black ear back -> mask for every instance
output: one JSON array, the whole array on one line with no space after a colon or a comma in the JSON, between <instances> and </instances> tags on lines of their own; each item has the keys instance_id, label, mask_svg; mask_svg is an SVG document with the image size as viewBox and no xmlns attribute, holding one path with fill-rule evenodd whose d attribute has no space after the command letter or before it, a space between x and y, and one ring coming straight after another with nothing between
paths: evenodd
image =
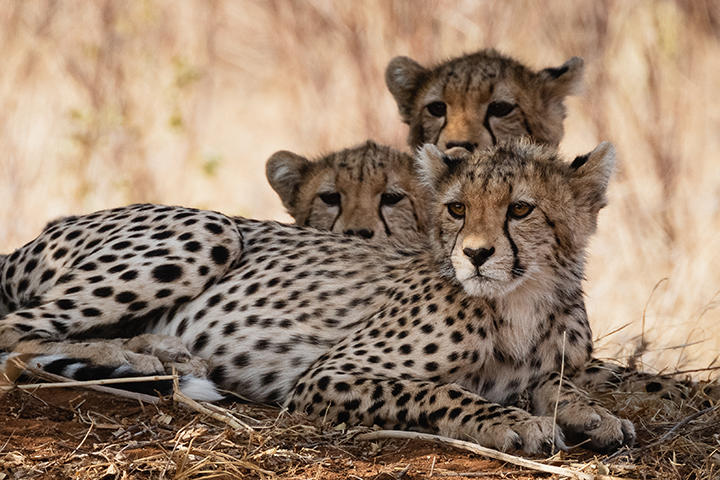
<instances>
[{"instance_id":1,"label":"black ear back","mask_svg":"<svg viewBox=\"0 0 720 480\"><path fill-rule=\"evenodd\" d=\"M541 70L538 75L543 79L545 86L545 96L549 99L562 99L569 95L577 92L581 85L584 72L584 63L582 58L578 57L572 57L563 64L557 67L552 67Z\"/></svg>"},{"instance_id":2,"label":"black ear back","mask_svg":"<svg viewBox=\"0 0 720 480\"><path fill-rule=\"evenodd\" d=\"M588 160L590 156L590 153L587 153L587 154L579 156L576 157L571 164L571 168L576 169L577 169L584 165Z\"/></svg>"},{"instance_id":3,"label":"black ear back","mask_svg":"<svg viewBox=\"0 0 720 480\"><path fill-rule=\"evenodd\" d=\"M565 65L563 65L559 67L547 68L543 70L549 77L553 79L557 79L558 78L569 70L569 66Z\"/></svg>"}]
</instances>

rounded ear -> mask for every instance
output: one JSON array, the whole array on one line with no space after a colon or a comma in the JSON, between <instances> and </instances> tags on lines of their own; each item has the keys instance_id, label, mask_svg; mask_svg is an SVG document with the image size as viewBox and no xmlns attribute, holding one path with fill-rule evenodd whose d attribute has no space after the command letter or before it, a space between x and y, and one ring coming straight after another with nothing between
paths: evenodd
<instances>
[{"instance_id":1,"label":"rounded ear","mask_svg":"<svg viewBox=\"0 0 720 480\"><path fill-rule=\"evenodd\" d=\"M584 71L584 62L582 58L578 57L572 57L559 67L553 67L544 69L539 72L539 76L545 82L544 92L546 100L557 100L561 101L567 96L576 93L581 88Z\"/></svg>"},{"instance_id":2,"label":"rounded ear","mask_svg":"<svg viewBox=\"0 0 720 480\"><path fill-rule=\"evenodd\" d=\"M615 150L612 144L608 142L602 142L590 153L577 157L570 165L572 186L578 199L593 210L597 212L607 204L606 193L609 181L615 166Z\"/></svg>"},{"instance_id":3,"label":"rounded ear","mask_svg":"<svg viewBox=\"0 0 720 480\"><path fill-rule=\"evenodd\" d=\"M292 210L295 204L299 187L311 162L304 157L288 151L278 151L269 158L266 163L266 176L271 186L279 196L283 204L288 210Z\"/></svg>"},{"instance_id":4,"label":"rounded ear","mask_svg":"<svg viewBox=\"0 0 720 480\"><path fill-rule=\"evenodd\" d=\"M403 56L399 56L392 59L386 68L385 77L386 85L395 99L401 116L404 122L408 123L412 114L413 102L418 89L427 75L429 71L410 58Z\"/></svg>"},{"instance_id":5,"label":"rounded ear","mask_svg":"<svg viewBox=\"0 0 720 480\"><path fill-rule=\"evenodd\" d=\"M415 163L419 178L421 182L432 191L434 191L440 180L444 175L455 168L462 160L461 158L450 157L446 155L434 144L425 144L417 150Z\"/></svg>"}]
</instances>

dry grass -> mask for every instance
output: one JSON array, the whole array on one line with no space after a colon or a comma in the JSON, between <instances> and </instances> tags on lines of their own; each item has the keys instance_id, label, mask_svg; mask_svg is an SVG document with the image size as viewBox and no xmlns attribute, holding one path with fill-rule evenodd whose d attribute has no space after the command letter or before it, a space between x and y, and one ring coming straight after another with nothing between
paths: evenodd
<instances>
[{"instance_id":1,"label":"dry grass","mask_svg":"<svg viewBox=\"0 0 720 480\"><path fill-rule=\"evenodd\" d=\"M301 415L291 415L272 407L242 404L209 405L196 408L185 403L162 402L152 405L100 393L56 389L33 392L14 390L1 399L6 407L0 413L0 478L70 478L97 479L164 478L180 480L221 478L264 479L309 479L342 480L348 479L401 480L453 477L462 480L473 478L529 480L549 477L527 462L521 467L471 454L436 442L414 441L361 440L370 429L362 427L348 429L323 422L310 422ZM698 391L682 404L647 396L610 393L601 398L609 408L622 411L636 424L639 446L613 455L594 455L579 447L547 459L536 459L543 464L585 474L584 479L604 474L625 479L714 480L720 475L720 446L717 429L720 418L720 405L711 403L706 395ZM229 428L228 423L242 422L242 428ZM490 458L497 458L498 452L489 452ZM516 464L522 459L509 459Z\"/></svg>"}]
</instances>

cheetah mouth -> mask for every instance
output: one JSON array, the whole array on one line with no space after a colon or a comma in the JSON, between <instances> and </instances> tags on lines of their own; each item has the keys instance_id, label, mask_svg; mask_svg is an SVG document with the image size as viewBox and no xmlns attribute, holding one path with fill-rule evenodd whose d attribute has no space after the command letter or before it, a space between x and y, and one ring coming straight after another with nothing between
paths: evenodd
<instances>
[{"instance_id":1,"label":"cheetah mouth","mask_svg":"<svg viewBox=\"0 0 720 480\"><path fill-rule=\"evenodd\" d=\"M502 282L502 280L482 273L477 269L476 269L473 275L465 279L465 281L474 281L478 282L482 284L497 283Z\"/></svg>"}]
</instances>

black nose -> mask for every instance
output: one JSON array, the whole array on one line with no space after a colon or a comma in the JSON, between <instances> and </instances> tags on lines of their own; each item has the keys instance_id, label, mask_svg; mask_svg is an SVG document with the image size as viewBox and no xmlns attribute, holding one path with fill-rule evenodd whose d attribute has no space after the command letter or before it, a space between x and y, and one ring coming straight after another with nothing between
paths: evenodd
<instances>
[{"instance_id":1,"label":"black nose","mask_svg":"<svg viewBox=\"0 0 720 480\"><path fill-rule=\"evenodd\" d=\"M451 141L446 143L446 149L450 149L456 147L460 147L465 149L469 152L471 153L476 149L478 145L476 143L466 142L461 142Z\"/></svg>"},{"instance_id":2,"label":"black nose","mask_svg":"<svg viewBox=\"0 0 720 480\"><path fill-rule=\"evenodd\" d=\"M346 230L343 232L345 235L358 236L363 237L361 238L369 239L373 237L374 233L374 231L366 229L353 230L349 229L351 230Z\"/></svg>"},{"instance_id":3,"label":"black nose","mask_svg":"<svg viewBox=\"0 0 720 480\"><path fill-rule=\"evenodd\" d=\"M487 260L495 251L494 247L489 248L491 249L483 248L474 249L470 248L464 248L463 251L464 254L469 257L474 266L478 267L485 263Z\"/></svg>"}]
</instances>

